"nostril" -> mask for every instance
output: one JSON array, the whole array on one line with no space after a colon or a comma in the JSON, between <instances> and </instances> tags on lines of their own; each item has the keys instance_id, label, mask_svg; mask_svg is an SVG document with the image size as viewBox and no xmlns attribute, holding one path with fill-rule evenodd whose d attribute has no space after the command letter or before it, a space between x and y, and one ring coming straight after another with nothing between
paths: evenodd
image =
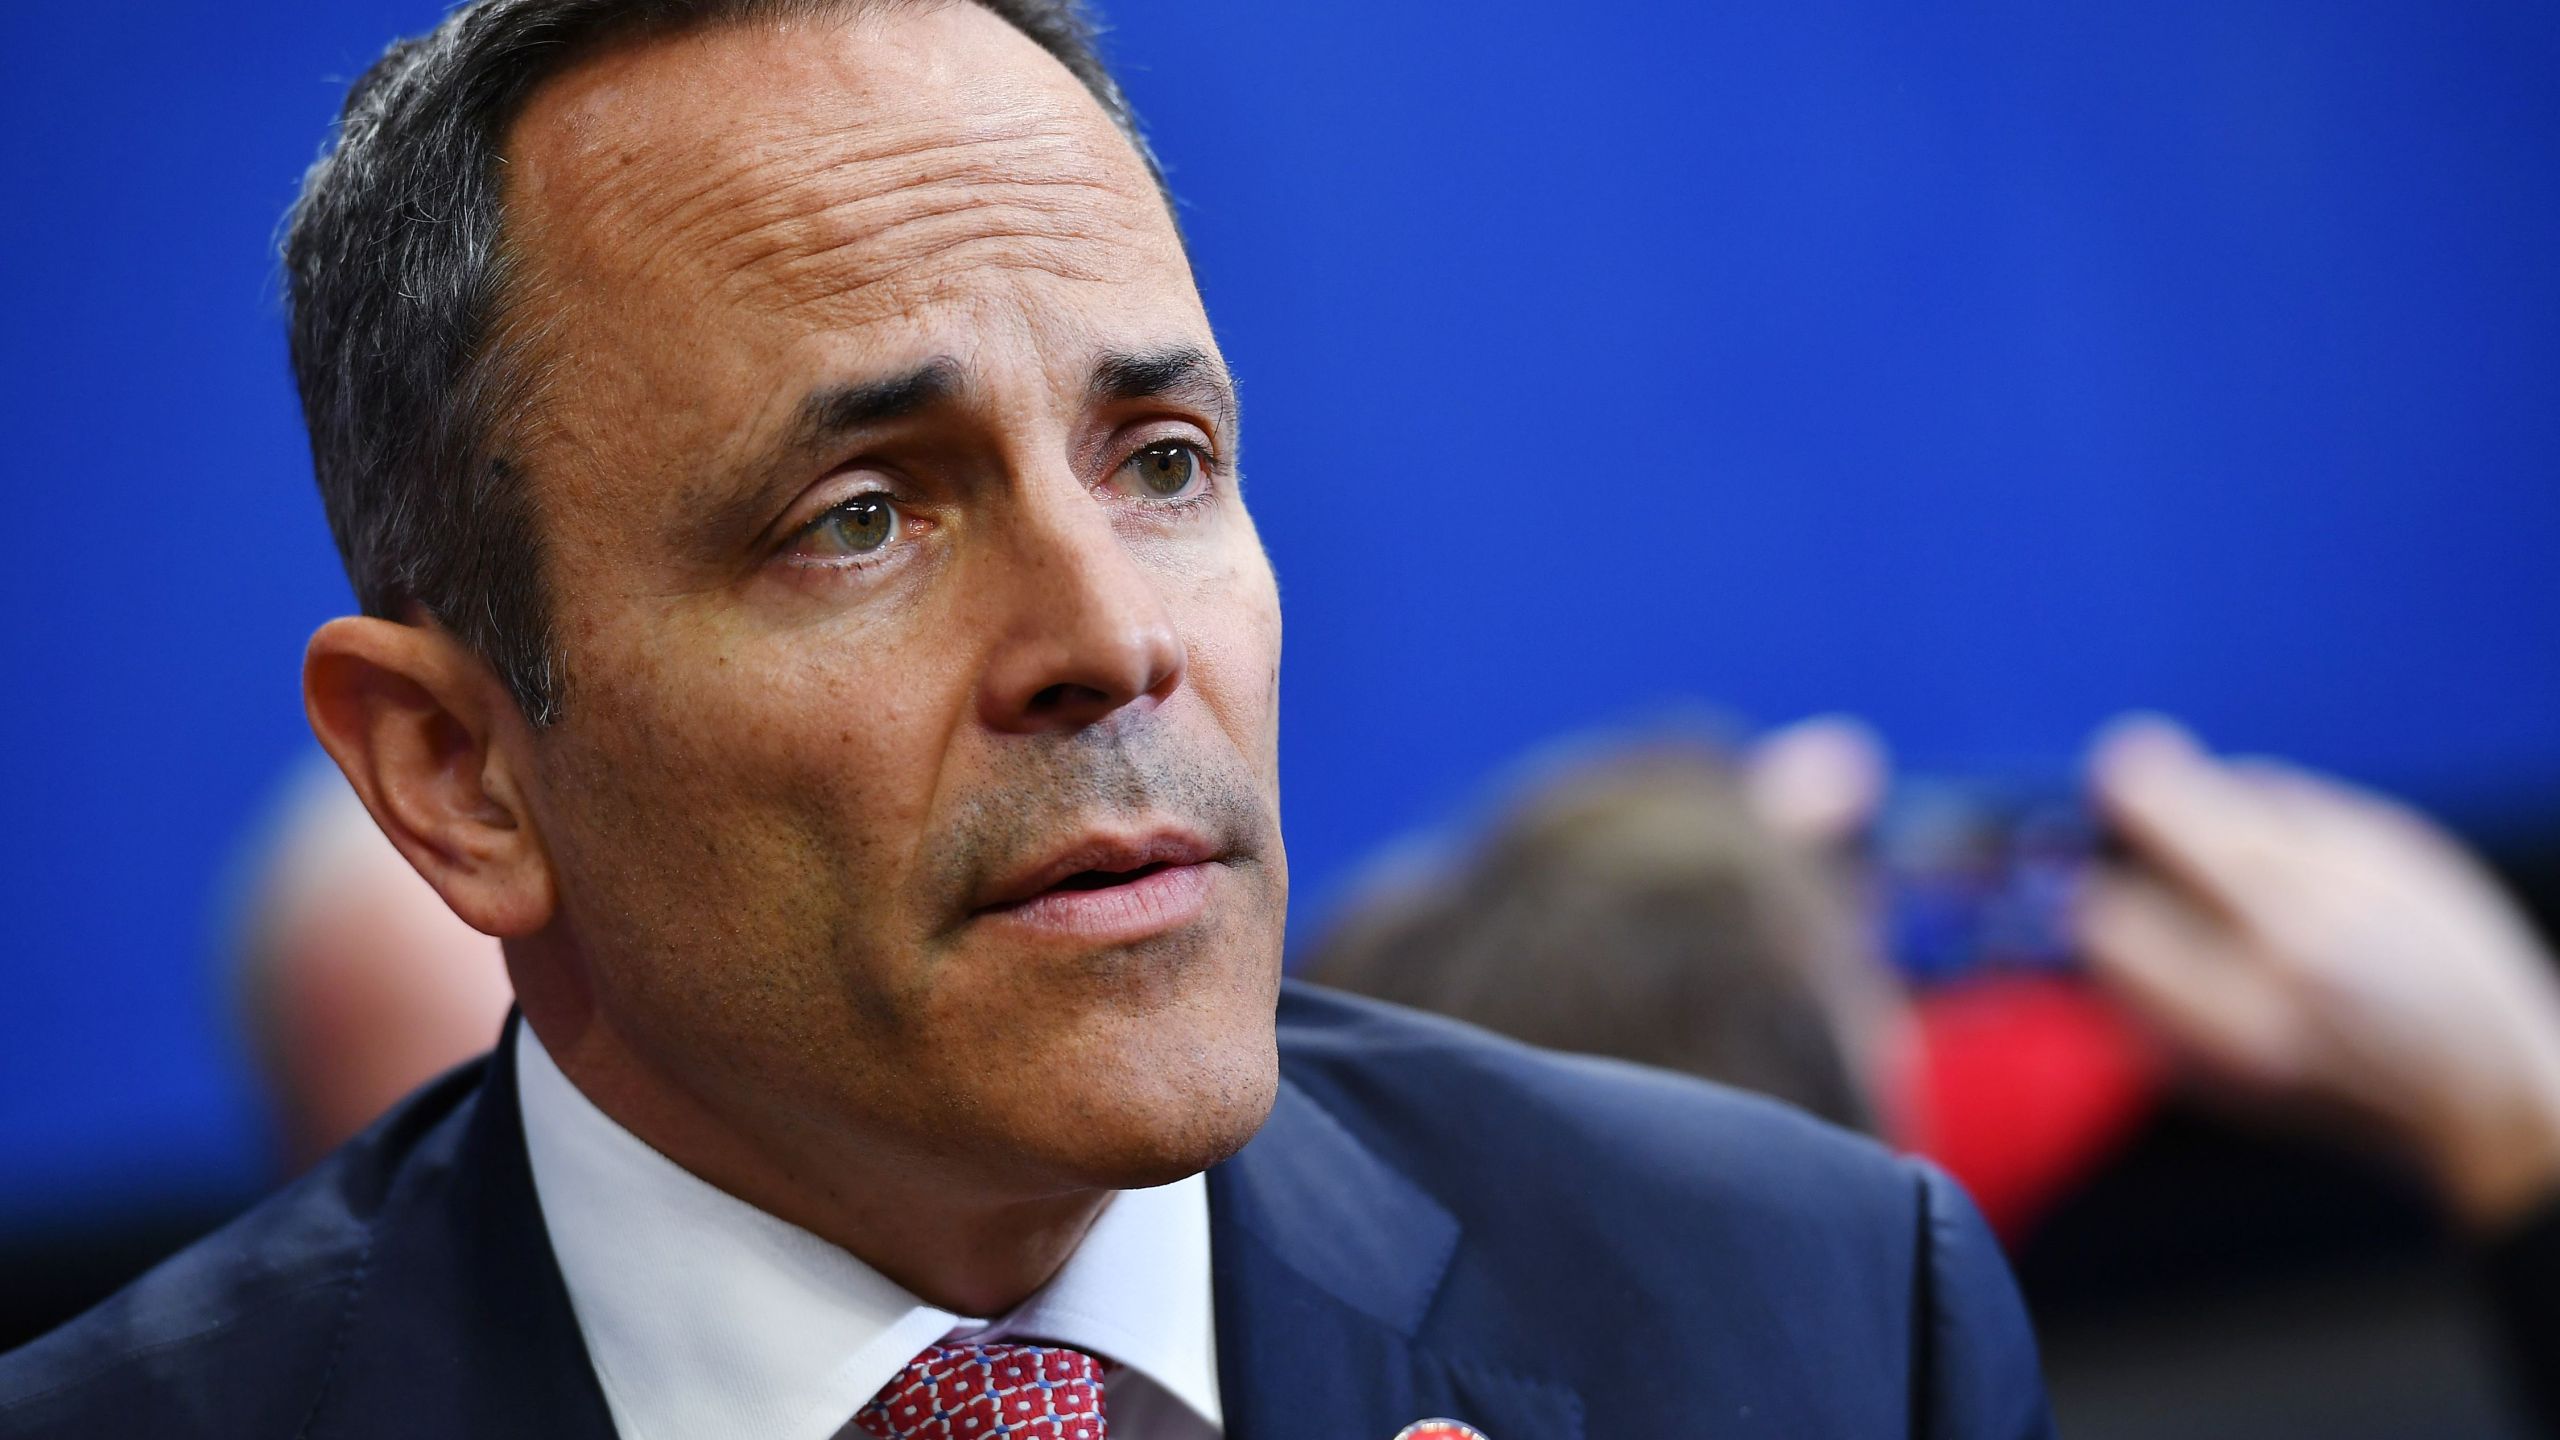
<instances>
[{"instance_id":1,"label":"nostril","mask_svg":"<svg viewBox=\"0 0 2560 1440\"><path fill-rule=\"evenodd\" d=\"M1030 714L1046 716L1111 706L1110 698L1098 689L1080 684L1062 682L1048 686L1034 694L1027 707Z\"/></svg>"}]
</instances>

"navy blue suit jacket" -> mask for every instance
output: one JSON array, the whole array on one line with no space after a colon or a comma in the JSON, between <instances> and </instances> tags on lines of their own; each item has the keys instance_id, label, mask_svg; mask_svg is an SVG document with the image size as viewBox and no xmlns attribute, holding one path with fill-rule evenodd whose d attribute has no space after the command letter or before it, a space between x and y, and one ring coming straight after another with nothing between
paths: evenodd
<instances>
[{"instance_id":1,"label":"navy blue suit jacket","mask_svg":"<svg viewBox=\"0 0 2560 1440\"><path fill-rule=\"evenodd\" d=\"M1773 1104L1655 1071L1528 1050L1465 1027L1293 985L1279 1008L1284 1081L1267 1127L1209 1179L1218 1348L1228 1434L1238 1440L1387 1440L1409 1421L1442 1415L1472 1423L1494 1440L1634 1440L1638 1437L2028 1437L2050 1432L2033 1343L2007 1270L1970 1204L1943 1176ZM551 1251L527 1166L509 1044L429 1088L306 1178L65 1329L0 1359L0 1437L294 1437L298 1440L608 1440L614 1431Z\"/></svg>"}]
</instances>

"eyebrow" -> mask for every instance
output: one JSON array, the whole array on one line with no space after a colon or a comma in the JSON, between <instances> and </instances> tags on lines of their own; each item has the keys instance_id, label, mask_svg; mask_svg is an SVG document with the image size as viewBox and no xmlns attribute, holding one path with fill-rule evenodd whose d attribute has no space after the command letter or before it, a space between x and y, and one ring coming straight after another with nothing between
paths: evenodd
<instances>
[{"instance_id":1,"label":"eyebrow","mask_svg":"<svg viewBox=\"0 0 2560 1440\"><path fill-rule=\"evenodd\" d=\"M1108 354L1097 363L1090 386L1090 398L1096 405L1150 399L1174 399L1186 401L1211 415L1220 431L1230 435L1238 423L1238 404L1232 379L1217 358L1196 346L1177 345L1149 351Z\"/></svg>"},{"instance_id":2,"label":"eyebrow","mask_svg":"<svg viewBox=\"0 0 2560 1440\"><path fill-rule=\"evenodd\" d=\"M896 421L949 402L961 392L966 384L958 361L946 356L934 358L899 376L818 390L803 400L787 447L795 453L818 449L847 434Z\"/></svg>"}]
</instances>

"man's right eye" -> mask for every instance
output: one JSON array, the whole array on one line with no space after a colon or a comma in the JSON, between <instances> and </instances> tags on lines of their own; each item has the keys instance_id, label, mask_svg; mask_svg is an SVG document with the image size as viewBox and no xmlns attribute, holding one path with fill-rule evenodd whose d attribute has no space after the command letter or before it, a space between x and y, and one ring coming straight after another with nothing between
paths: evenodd
<instances>
[{"instance_id":1,"label":"man's right eye","mask_svg":"<svg viewBox=\"0 0 2560 1440\"><path fill-rule=\"evenodd\" d=\"M874 554L899 537L902 527L897 507L886 493L864 492L839 503L810 524L797 547L803 556L818 561L857 559Z\"/></svg>"}]
</instances>

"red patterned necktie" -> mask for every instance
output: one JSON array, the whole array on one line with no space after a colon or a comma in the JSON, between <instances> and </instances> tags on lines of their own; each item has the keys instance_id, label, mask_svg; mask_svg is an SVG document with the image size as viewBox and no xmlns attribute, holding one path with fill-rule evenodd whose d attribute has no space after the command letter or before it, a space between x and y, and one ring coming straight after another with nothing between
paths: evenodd
<instances>
[{"instance_id":1,"label":"red patterned necktie","mask_svg":"<svg viewBox=\"0 0 2560 1440\"><path fill-rule=\"evenodd\" d=\"M1075 1349L1040 1345L943 1343L925 1350L855 1415L855 1426L876 1440L1105 1440L1102 1361Z\"/></svg>"}]
</instances>

